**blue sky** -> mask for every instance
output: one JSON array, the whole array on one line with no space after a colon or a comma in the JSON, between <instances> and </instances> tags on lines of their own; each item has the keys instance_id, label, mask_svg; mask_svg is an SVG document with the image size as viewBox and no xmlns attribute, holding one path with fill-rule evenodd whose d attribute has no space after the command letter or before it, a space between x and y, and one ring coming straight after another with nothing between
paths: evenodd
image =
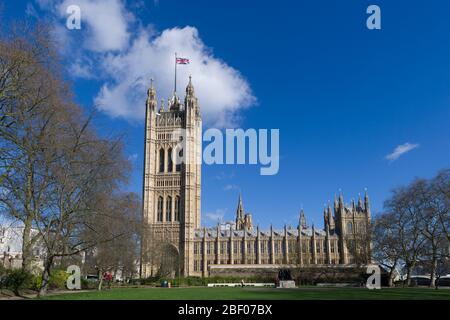
<instances>
[{"instance_id":1,"label":"blue sky","mask_svg":"<svg viewBox=\"0 0 450 320\"><path fill-rule=\"evenodd\" d=\"M161 98L167 98L173 78L172 54L176 50L193 61L190 66L180 66L178 87L184 87L191 73L205 118L205 127L280 128L280 172L274 176L259 176L259 166L239 165L204 165L202 180L202 212L205 223L212 224L215 217L223 215L226 220L233 219L240 190L243 196L245 210L252 213L254 221L265 228L271 223L280 228L285 222L296 226L299 209L303 206L308 219L321 226L323 205L341 188L347 203L368 188L373 210L379 212L391 189L409 182L415 177L431 177L440 169L448 166L450 157L450 40L449 1L278 1L125 1L115 0L96 1L77 0L82 9L82 30L65 30L65 1L38 0L28 1L5 1L2 17L2 27L10 19L45 20L52 24L64 58L68 79L72 81L78 102L87 109L99 108L96 124L103 135L125 134L127 153L133 161L134 169L127 189L140 193L142 168L144 91L150 77L154 77ZM381 7L382 30L366 29L366 9L372 3ZM412 148L394 160L385 158L401 145Z\"/></svg>"}]
</instances>

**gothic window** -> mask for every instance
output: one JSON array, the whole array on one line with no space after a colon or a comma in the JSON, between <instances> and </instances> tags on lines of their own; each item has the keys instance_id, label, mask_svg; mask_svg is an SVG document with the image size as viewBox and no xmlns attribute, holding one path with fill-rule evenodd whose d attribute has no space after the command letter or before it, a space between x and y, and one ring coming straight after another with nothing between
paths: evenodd
<instances>
[{"instance_id":1,"label":"gothic window","mask_svg":"<svg viewBox=\"0 0 450 320\"><path fill-rule=\"evenodd\" d=\"M158 199L157 206L157 220L158 222L162 222L163 220L163 198L161 195Z\"/></svg>"},{"instance_id":2,"label":"gothic window","mask_svg":"<svg viewBox=\"0 0 450 320\"><path fill-rule=\"evenodd\" d=\"M194 271L199 271L200 267L199 269L200 261L196 260L195 259L194 266Z\"/></svg>"},{"instance_id":3,"label":"gothic window","mask_svg":"<svg viewBox=\"0 0 450 320\"><path fill-rule=\"evenodd\" d=\"M169 148L168 151L168 172L172 172L173 170L173 165L172 152L172 148Z\"/></svg>"},{"instance_id":4,"label":"gothic window","mask_svg":"<svg viewBox=\"0 0 450 320\"><path fill-rule=\"evenodd\" d=\"M179 172L181 171L181 160L183 156L183 149L180 149L178 152L178 157L176 167L176 171Z\"/></svg>"},{"instance_id":5,"label":"gothic window","mask_svg":"<svg viewBox=\"0 0 450 320\"><path fill-rule=\"evenodd\" d=\"M162 147L159 152L159 171L160 173L164 172L164 167L165 163L163 162L165 162L164 158L165 158L164 154L164 150Z\"/></svg>"},{"instance_id":6,"label":"gothic window","mask_svg":"<svg viewBox=\"0 0 450 320\"><path fill-rule=\"evenodd\" d=\"M353 226L351 222L348 222L347 227L347 233L352 233L353 231Z\"/></svg>"},{"instance_id":7,"label":"gothic window","mask_svg":"<svg viewBox=\"0 0 450 320\"><path fill-rule=\"evenodd\" d=\"M174 220L176 221L180 221L180 204L181 206L180 197L178 196L175 197Z\"/></svg>"},{"instance_id":8,"label":"gothic window","mask_svg":"<svg viewBox=\"0 0 450 320\"><path fill-rule=\"evenodd\" d=\"M168 196L166 200L166 221L168 222L172 221L172 197Z\"/></svg>"},{"instance_id":9,"label":"gothic window","mask_svg":"<svg viewBox=\"0 0 450 320\"><path fill-rule=\"evenodd\" d=\"M194 254L198 254L198 250L199 252L198 247L198 243L194 243Z\"/></svg>"}]
</instances>

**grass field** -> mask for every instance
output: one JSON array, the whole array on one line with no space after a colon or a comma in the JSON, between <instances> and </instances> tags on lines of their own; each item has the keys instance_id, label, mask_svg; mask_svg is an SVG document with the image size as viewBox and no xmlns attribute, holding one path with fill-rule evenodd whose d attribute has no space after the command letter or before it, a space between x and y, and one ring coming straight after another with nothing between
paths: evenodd
<instances>
[{"instance_id":1,"label":"grass field","mask_svg":"<svg viewBox=\"0 0 450 320\"><path fill-rule=\"evenodd\" d=\"M122 288L106 290L99 292L95 291L64 294L44 297L45 299L60 300L245 300L309 300L313 299L322 300L338 299L365 300L379 299L398 300L425 299L445 299L450 300L450 289L444 289L437 290L425 288L396 288L376 290L370 290L363 288L327 288L307 287L292 289L260 288L221 288L191 287L189 288Z\"/></svg>"}]
</instances>

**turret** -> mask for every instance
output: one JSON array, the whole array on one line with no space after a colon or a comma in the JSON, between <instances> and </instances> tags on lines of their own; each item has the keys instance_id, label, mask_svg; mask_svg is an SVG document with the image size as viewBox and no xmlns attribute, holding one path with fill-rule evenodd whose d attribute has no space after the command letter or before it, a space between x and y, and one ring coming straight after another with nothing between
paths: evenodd
<instances>
[{"instance_id":1,"label":"turret","mask_svg":"<svg viewBox=\"0 0 450 320\"><path fill-rule=\"evenodd\" d=\"M249 213L248 213L244 215L244 227L245 229L250 231L253 230L252 215Z\"/></svg>"},{"instance_id":2,"label":"turret","mask_svg":"<svg viewBox=\"0 0 450 320\"><path fill-rule=\"evenodd\" d=\"M335 229L335 223L330 203L328 203L327 213L328 217L328 222L330 229L330 231Z\"/></svg>"},{"instance_id":3,"label":"turret","mask_svg":"<svg viewBox=\"0 0 450 320\"><path fill-rule=\"evenodd\" d=\"M155 111L157 103L156 100L156 91L153 84L153 79L151 79L150 87L147 92L147 99L146 103L147 107L148 108L152 111Z\"/></svg>"},{"instance_id":4,"label":"turret","mask_svg":"<svg viewBox=\"0 0 450 320\"><path fill-rule=\"evenodd\" d=\"M358 193L358 203L357 208L359 209L363 209L363 205L361 195L362 194Z\"/></svg>"},{"instance_id":5,"label":"turret","mask_svg":"<svg viewBox=\"0 0 450 320\"><path fill-rule=\"evenodd\" d=\"M371 215L370 204L368 193L366 188L365 192L364 201L364 209L367 216L370 222Z\"/></svg>"},{"instance_id":6,"label":"turret","mask_svg":"<svg viewBox=\"0 0 450 320\"><path fill-rule=\"evenodd\" d=\"M307 228L307 224L303 209L302 207L300 214L299 220L299 224L301 228L305 229Z\"/></svg>"},{"instance_id":7,"label":"turret","mask_svg":"<svg viewBox=\"0 0 450 320\"><path fill-rule=\"evenodd\" d=\"M237 209L236 212L236 221L235 219L236 225L236 229L239 230L244 228L245 222L245 216L242 199L241 194L239 196Z\"/></svg>"},{"instance_id":8,"label":"turret","mask_svg":"<svg viewBox=\"0 0 450 320\"><path fill-rule=\"evenodd\" d=\"M197 98L195 95L194 87L192 83L192 78L190 75L188 84L186 88L185 105L186 109L191 110L191 109L195 109L195 114L199 114L199 107Z\"/></svg>"},{"instance_id":9,"label":"turret","mask_svg":"<svg viewBox=\"0 0 450 320\"><path fill-rule=\"evenodd\" d=\"M164 106L164 99L161 99L160 107L159 108L158 112L161 113L165 111Z\"/></svg>"},{"instance_id":10,"label":"turret","mask_svg":"<svg viewBox=\"0 0 450 320\"><path fill-rule=\"evenodd\" d=\"M194 89L192 82L192 78L193 77L189 76L189 80L188 84L186 88L186 96L195 96Z\"/></svg>"}]
</instances>

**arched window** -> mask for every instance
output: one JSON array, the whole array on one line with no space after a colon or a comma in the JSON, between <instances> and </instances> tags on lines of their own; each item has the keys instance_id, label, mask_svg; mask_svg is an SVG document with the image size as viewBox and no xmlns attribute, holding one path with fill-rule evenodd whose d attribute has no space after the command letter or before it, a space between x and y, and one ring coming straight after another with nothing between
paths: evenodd
<instances>
[{"instance_id":1,"label":"arched window","mask_svg":"<svg viewBox=\"0 0 450 320\"><path fill-rule=\"evenodd\" d=\"M162 222L163 220L163 198L161 195L158 199L157 206L157 220L158 222Z\"/></svg>"},{"instance_id":2,"label":"arched window","mask_svg":"<svg viewBox=\"0 0 450 320\"><path fill-rule=\"evenodd\" d=\"M352 233L353 231L353 226L351 222L348 222L347 225L347 233Z\"/></svg>"},{"instance_id":3,"label":"arched window","mask_svg":"<svg viewBox=\"0 0 450 320\"><path fill-rule=\"evenodd\" d=\"M172 172L173 170L173 163L172 152L172 148L169 148L168 151L168 172Z\"/></svg>"},{"instance_id":4,"label":"arched window","mask_svg":"<svg viewBox=\"0 0 450 320\"><path fill-rule=\"evenodd\" d=\"M168 196L166 200L166 222L168 222L172 221L172 197Z\"/></svg>"},{"instance_id":5,"label":"arched window","mask_svg":"<svg viewBox=\"0 0 450 320\"><path fill-rule=\"evenodd\" d=\"M176 167L176 171L179 172L181 171L181 160L183 156L183 149L181 149L178 151L177 162Z\"/></svg>"},{"instance_id":6,"label":"arched window","mask_svg":"<svg viewBox=\"0 0 450 320\"><path fill-rule=\"evenodd\" d=\"M164 160L165 156L164 155L164 150L162 147L159 152L159 171L160 173L164 172L164 164L165 166Z\"/></svg>"},{"instance_id":7,"label":"arched window","mask_svg":"<svg viewBox=\"0 0 450 320\"><path fill-rule=\"evenodd\" d=\"M174 221L180 221L180 204L181 206L180 197L178 196L176 196L175 200L174 217Z\"/></svg>"}]
</instances>

